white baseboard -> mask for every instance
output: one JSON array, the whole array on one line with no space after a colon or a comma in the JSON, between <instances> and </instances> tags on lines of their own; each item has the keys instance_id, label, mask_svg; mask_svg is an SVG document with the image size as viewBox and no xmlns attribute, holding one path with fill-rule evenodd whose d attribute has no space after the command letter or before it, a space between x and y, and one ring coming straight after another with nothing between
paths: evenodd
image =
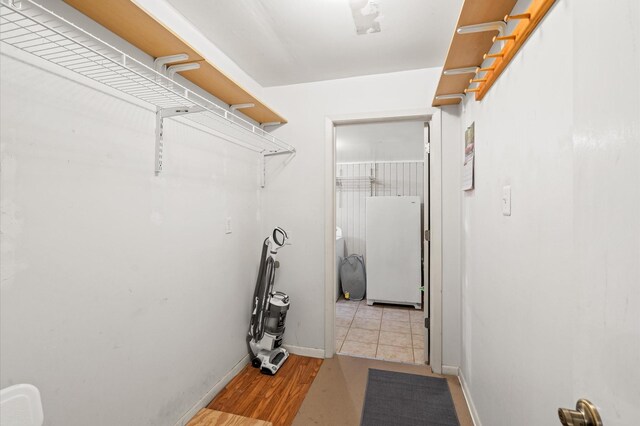
<instances>
[{"instance_id":1,"label":"white baseboard","mask_svg":"<svg viewBox=\"0 0 640 426\"><path fill-rule=\"evenodd\" d=\"M471 397L470 391L464 377L464 373L461 369L458 377L460 381L464 396L468 406L474 425L475 426L482 426L479 417L478 413Z\"/></svg>"},{"instance_id":2,"label":"white baseboard","mask_svg":"<svg viewBox=\"0 0 640 426\"><path fill-rule=\"evenodd\" d=\"M442 374L445 375L459 376L459 367L453 366L442 365Z\"/></svg>"},{"instance_id":3,"label":"white baseboard","mask_svg":"<svg viewBox=\"0 0 640 426\"><path fill-rule=\"evenodd\" d=\"M282 346L292 354L310 357L316 358L320 358L324 359L325 355L324 349L313 348L294 346L286 344Z\"/></svg>"},{"instance_id":4,"label":"white baseboard","mask_svg":"<svg viewBox=\"0 0 640 426\"><path fill-rule=\"evenodd\" d=\"M176 426L184 426L191 420L199 410L207 406L215 396L217 394L249 363L249 355L247 354L224 376L190 409L185 413L175 425Z\"/></svg>"}]
</instances>

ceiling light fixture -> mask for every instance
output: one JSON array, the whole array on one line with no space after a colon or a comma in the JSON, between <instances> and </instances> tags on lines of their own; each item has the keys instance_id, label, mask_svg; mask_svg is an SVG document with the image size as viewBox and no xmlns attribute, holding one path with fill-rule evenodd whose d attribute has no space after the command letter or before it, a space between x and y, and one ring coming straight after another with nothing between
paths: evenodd
<instances>
[{"instance_id":1,"label":"ceiling light fixture","mask_svg":"<svg viewBox=\"0 0 640 426\"><path fill-rule=\"evenodd\" d=\"M357 35L363 35L380 32L381 30L380 23L383 17L380 13L380 9L379 0L349 0Z\"/></svg>"}]
</instances>

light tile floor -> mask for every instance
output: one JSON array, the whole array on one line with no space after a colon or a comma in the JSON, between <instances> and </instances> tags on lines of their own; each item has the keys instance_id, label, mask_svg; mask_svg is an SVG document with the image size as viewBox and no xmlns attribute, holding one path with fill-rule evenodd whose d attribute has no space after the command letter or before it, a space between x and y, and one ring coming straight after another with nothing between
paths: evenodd
<instances>
[{"instance_id":1,"label":"light tile floor","mask_svg":"<svg viewBox=\"0 0 640 426\"><path fill-rule=\"evenodd\" d=\"M424 364L424 312L408 307L378 305L368 306L366 300L360 301L351 301L340 298L336 303L336 352L340 354L408 363Z\"/></svg>"}]
</instances>

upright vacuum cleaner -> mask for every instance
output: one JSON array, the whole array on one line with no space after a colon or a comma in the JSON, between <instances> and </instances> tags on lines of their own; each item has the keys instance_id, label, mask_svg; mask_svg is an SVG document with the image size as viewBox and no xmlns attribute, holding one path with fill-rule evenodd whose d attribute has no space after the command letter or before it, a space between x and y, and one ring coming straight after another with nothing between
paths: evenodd
<instances>
[{"instance_id":1,"label":"upright vacuum cleaner","mask_svg":"<svg viewBox=\"0 0 640 426\"><path fill-rule=\"evenodd\" d=\"M265 239L262 250L259 272L253 298L253 305L250 324L247 339L247 344L253 367L259 368L263 374L274 375L284 363L289 356L288 351L281 346L285 328L286 315L290 305L289 298L285 293L273 290L275 277L275 269L280 266L276 259L278 250L287 244L288 236L282 228L277 227L273 231L271 236Z\"/></svg>"}]
</instances>

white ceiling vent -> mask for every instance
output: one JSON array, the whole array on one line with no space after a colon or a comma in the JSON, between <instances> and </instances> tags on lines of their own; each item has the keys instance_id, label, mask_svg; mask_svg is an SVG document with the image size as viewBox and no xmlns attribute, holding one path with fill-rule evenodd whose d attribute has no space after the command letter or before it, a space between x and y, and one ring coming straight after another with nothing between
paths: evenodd
<instances>
[{"instance_id":1,"label":"white ceiling vent","mask_svg":"<svg viewBox=\"0 0 640 426\"><path fill-rule=\"evenodd\" d=\"M380 32L381 30L380 22L382 21L383 16L380 12L379 7L380 0L350 0L350 5L357 34L362 35Z\"/></svg>"}]
</instances>

